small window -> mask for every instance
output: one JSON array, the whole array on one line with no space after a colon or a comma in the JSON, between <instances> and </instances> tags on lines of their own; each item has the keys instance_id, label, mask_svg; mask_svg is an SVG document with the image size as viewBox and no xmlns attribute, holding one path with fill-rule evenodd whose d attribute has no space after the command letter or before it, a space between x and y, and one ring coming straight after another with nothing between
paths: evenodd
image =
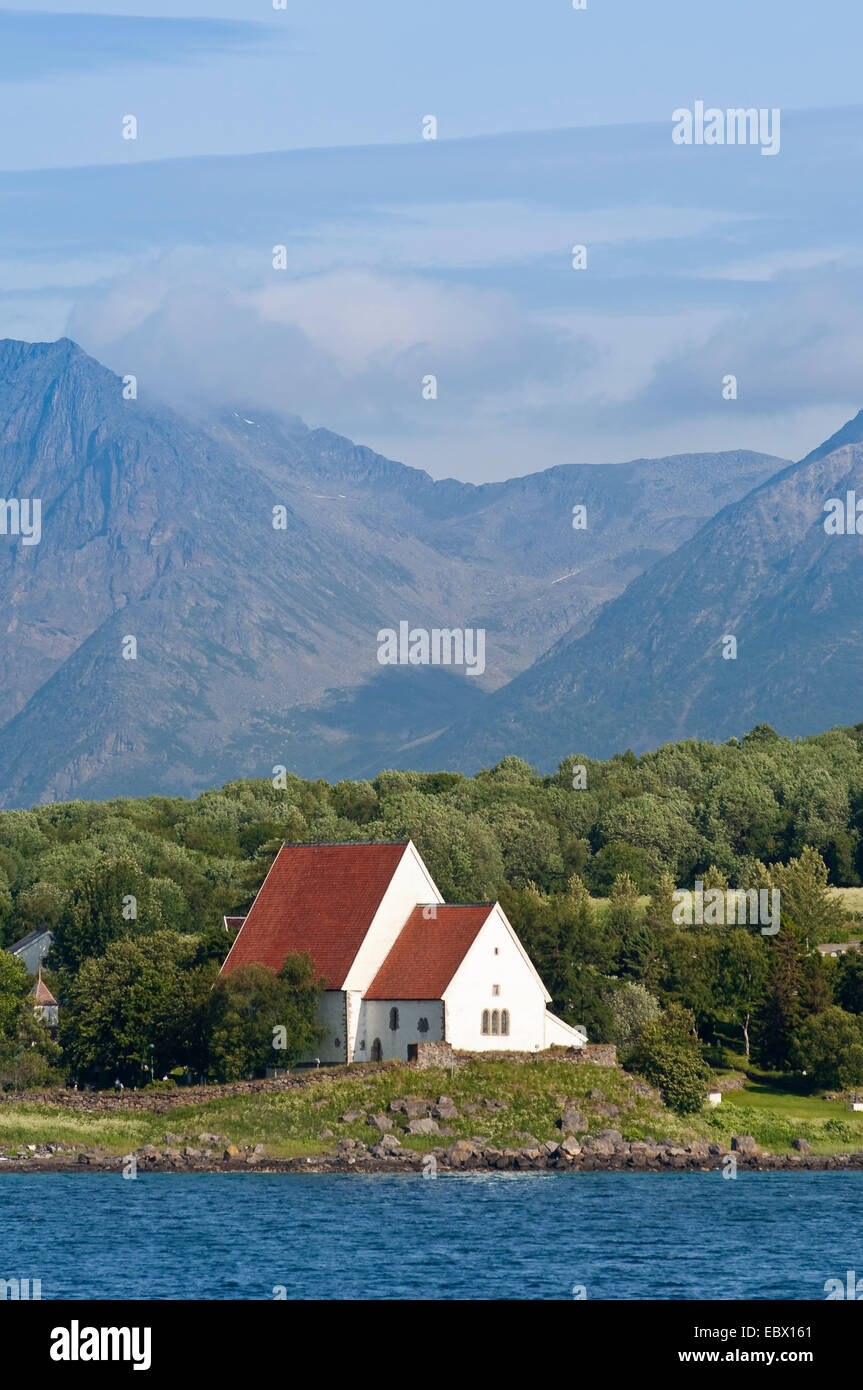
<instances>
[{"instance_id":1,"label":"small window","mask_svg":"<svg viewBox=\"0 0 863 1390\"><path fill-rule=\"evenodd\" d=\"M417 1027L419 1032L424 1034L428 1032L429 1028L429 1023L427 1017L422 1017L418 1019Z\"/></svg>"},{"instance_id":2,"label":"small window","mask_svg":"<svg viewBox=\"0 0 863 1390\"><path fill-rule=\"evenodd\" d=\"M338 1036L334 1040L334 1046L338 1049L341 1045L341 1040Z\"/></svg>"},{"instance_id":3,"label":"small window","mask_svg":"<svg viewBox=\"0 0 863 1390\"><path fill-rule=\"evenodd\" d=\"M509 1035L509 1014L508 1010L503 1010L501 1013L501 1033L504 1037Z\"/></svg>"},{"instance_id":4,"label":"small window","mask_svg":"<svg viewBox=\"0 0 863 1390\"><path fill-rule=\"evenodd\" d=\"M482 1035L489 1035L489 1010L482 1010L482 1018L481 1029Z\"/></svg>"},{"instance_id":5,"label":"small window","mask_svg":"<svg viewBox=\"0 0 863 1390\"><path fill-rule=\"evenodd\" d=\"M359 1049L361 1050L365 1050L366 1046L366 1042L364 1038L363 1040L360 1041L359 1045Z\"/></svg>"},{"instance_id":6,"label":"small window","mask_svg":"<svg viewBox=\"0 0 863 1390\"><path fill-rule=\"evenodd\" d=\"M492 984L492 996L497 998L500 994L500 988L499 984Z\"/></svg>"},{"instance_id":7,"label":"small window","mask_svg":"<svg viewBox=\"0 0 863 1390\"><path fill-rule=\"evenodd\" d=\"M492 1013L492 1035L499 1035L500 1027L500 1016L498 1011L494 1010Z\"/></svg>"},{"instance_id":8,"label":"small window","mask_svg":"<svg viewBox=\"0 0 863 1390\"><path fill-rule=\"evenodd\" d=\"M494 953L496 956L499 955L499 949L498 947L494 947Z\"/></svg>"},{"instance_id":9,"label":"small window","mask_svg":"<svg viewBox=\"0 0 863 1390\"><path fill-rule=\"evenodd\" d=\"M399 1027L399 1011L397 1007L393 1007L390 1011L389 1020L389 1027L391 1031L396 1031Z\"/></svg>"}]
</instances>

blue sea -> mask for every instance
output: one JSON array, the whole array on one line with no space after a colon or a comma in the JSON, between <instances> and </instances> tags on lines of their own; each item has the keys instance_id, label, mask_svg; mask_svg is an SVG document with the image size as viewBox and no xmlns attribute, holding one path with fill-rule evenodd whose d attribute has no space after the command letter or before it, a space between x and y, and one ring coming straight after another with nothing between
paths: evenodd
<instances>
[{"instance_id":1,"label":"blue sea","mask_svg":"<svg viewBox=\"0 0 863 1390\"><path fill-rule=\"evenodd\" d=\"M128 1181L117 1174L0 1176L0 1278L41 1279L42 1299L497 1299L526 1300L587 1299L824 1299L824 1280L863 1270L863 1173L740 1173L733 1181L714 1173L649 1173L390 1175L149 1174Z\"/></svg>"}]
</instances>

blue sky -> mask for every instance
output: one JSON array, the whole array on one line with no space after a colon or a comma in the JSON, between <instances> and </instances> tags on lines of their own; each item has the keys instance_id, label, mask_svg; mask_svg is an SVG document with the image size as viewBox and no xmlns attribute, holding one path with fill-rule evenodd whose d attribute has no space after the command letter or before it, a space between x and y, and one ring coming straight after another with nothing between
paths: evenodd
<instances>
[{"instance_id":1,"label":"blue sky","mask_svg":"<svg viewBox=\"0 0 863 1390\"><path fill-rule=\"evenodd\" d=\"M590 0L582 13L567 0L355 4L298 0L276 13L270 0L178 0L135 15L135 4L93 0L86 15L67 0L41 0L40 9L0 14L0 335L29 338L71 335L117 370L137 372L143 389L197 401L283 407L434 473L484 480L561 463L743 446L799 457L861 406L863 247L858 208L863 138L858 72L863 10L859 3L729 0L708 10L687 0ZM672 110L702 99L709 105L782 108L782 151L772 159L751 148L677 148L670 139ZM726 372L739 376L739 399L723 402L719 385ZM438 375L438 400L423 402L418 384L427 372ZM588 245L588 270L571 270L572 244ZM271 246L288 245L288 271L272 270ZM124 142L120 122L135 113L140 138ZM439 121L437 142L420 139L425 114Z\"/></svg>"}]
</instances>

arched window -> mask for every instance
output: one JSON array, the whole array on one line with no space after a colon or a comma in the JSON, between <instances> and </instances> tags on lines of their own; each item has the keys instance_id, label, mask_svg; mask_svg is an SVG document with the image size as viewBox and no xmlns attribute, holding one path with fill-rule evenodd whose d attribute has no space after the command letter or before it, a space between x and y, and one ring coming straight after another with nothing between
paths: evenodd
<instances>
[{"instance_id":1,"label":"arched window","mask_svg":"<svg viewBox=\"0 0 863 1390\"><path fill-rule=\"evenodd\" d=\"M481 1029L482 1035L489 1035L489 1010L482 1010L482 1020Z\"/></svg>"},{"instance_id":2,"label":"arched window","mask_svg":"<svg viewBox=\"0 0 863 1390\"><path fill-rule=\"evenodd\" d=\"M429 1023L427 1017L420 1017L417 1024L417 1028L420 1033L427 1033L429 1030Z\"/></svg>"},{"instance_id":3,"label":"arched window","mask_svg":"<svg viewBox=\"0 0 863 1390\"><path fill-rule=\"evenodd\" d=\"M504 1037L509 1035L509 1010L502 1010L501 1015L501 1033Z\"/></svg>"},{"instance_id":4,"label":"arched window","mask_svg":"<svg viewBox=\"0 0 863 1390\"><path fill-rule=\"evenodd\" d=\"M382 1059L382 1046L379 1038L375 1038L372 1044L371 1051L371 1062L380 1062Z\"/></svg>"},{"instance_id":5,"label":"arched window","mask_svg":"<svg viewBox=\"0 0 863 1390\"><path fill-rule=\"evenodd\" d=\"M399 1027L399 1011L397 1007L390 1008L389 1025L391 1031L396 1031Z\"/></svg>"},{"instance_id":6,"label":"arched window","mask_svg":"<svg viewBox=\"0 0 863 1390\"><path fill-rule=\"evenodd\" d=\"M492 1013L492 1035L498 1035L500 1030L500 1016L498 1011L494 1010Z\"/></svg>"}]
</instances>

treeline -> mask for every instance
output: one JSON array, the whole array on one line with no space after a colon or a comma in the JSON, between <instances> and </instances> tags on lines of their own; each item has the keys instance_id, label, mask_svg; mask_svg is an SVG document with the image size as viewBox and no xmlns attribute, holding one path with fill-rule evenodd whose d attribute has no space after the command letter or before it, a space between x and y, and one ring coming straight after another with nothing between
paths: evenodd
<instances>
[{"instance_id":1,"label":"treeline","mask_svg":"<svg viewBox=\"0 0 863 1390\"><path fill-rule=\"evenodd\" d=\"M691 1009L701 1036L709 1042L726 1023L774 1068L798 1066L803 1024L834 1007L856 1019L855 991L838 979L855 967L822 962L815 943L847 933L842 914L826 893L826 882L853 887L863 881L863 731L862 725L792 742L764 726L721 746L687 740L638 757L629 752L604 762L570 755L553 775L542 777L517 757L473 776L386 771L372 781L312 782L293 777L235 782L191 800L159 797L66 803L0 813L0 943L8 945L39 925L51 927L57 940L49 980L61 1003L60 1067L86 1074L118 1065L116 1057L99 1056L105 1034L81 1013L97 994L107 998L107 969L136 975L135 950L168 963L186 989L207 993L229 943L221 917L246 913L280 843L414 839L448 901L501 900L547 981L558 1011L599 1039L616 1035L624 987L640 986L658 1005ZM671 891L698 881L747 888L782 882L782 931L772 939L751 928L680 927L671 917ZM210 1016L174 1033L177 1040L151 1077L179 1053L213 1074L241 1070L253 1053L212 1045L215 1023ZM142 1034L168 1031L178 1005L142 1017L127 1064L143 1067L152 1041ZM770 967L784 950L785 1005L778 1009ZM0 1011L0 1053L16 1051ZM598 912L588 895L605 899Z\"/></svg>"}]
</instances>

